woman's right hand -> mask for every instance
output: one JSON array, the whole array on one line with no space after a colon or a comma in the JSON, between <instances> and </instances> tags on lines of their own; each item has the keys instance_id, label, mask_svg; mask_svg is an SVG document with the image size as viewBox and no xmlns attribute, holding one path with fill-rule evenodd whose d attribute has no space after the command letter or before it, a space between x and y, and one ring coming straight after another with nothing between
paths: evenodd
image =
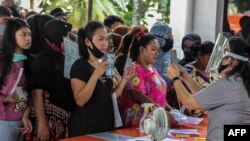
<instances>
[{"instance_id":1,"label":"woman's right hand","mask_svg":"<svg viewBox=\"0 0 250 141\"><path fill-rule=\"evenodd\" d=\"M8 95L8 96L4 98L3 103L7 104L10 103L17 103L19 100L19 96L15 93L11 95Z\"/></svg>"},{"instance_id":2,"label":"woman's right hand","mask_svg":"<svg viewBox=\"0 0 250 141\"><path fill-rule=\"evenodd\" d=\"M97 62L95 66L95 70L94 73L97 77L98 75L98 78L102 76L108 67L108 65L109 65L107 61L103 61L101 62Z\"/></svg>"},{"instance_id":3,"label":"woman's right hand","mask_svg":"<svg viewBox=\"0 0 250 141\"><path fill-rule=\"evenodd\" d=\"M178 66L180 71L180 77L184 82L188 82L186 81L190 80L191 76L190 75L182 66Z\"/></svg>"},{"instance_id":4,"label":"woman's right hand","mask_svg":"<svg viewBox=\"0 0 250 141\"><path fill-rule=\"evenodd\" d=\"M50 139L49 127L48 126L46 123L38 123L37 136L37 141L49 141Z\"/></svg>"},{"instance_id":5,"label":"woman's right hand","mask_svg":"<svg viewBox=\"0 0 250 141\"><path fill-rule=\"evenodd\" d=\"M170 64L169 65L167 74L170 79L172 79L176 77L180 76L180 70L178 66L172 63Z\"/></svg>"}]
</instances>

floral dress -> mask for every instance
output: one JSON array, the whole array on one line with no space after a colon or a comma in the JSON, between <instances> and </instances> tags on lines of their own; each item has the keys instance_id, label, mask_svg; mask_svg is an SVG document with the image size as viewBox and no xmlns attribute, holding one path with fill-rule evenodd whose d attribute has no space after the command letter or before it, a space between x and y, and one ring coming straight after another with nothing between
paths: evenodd
<instances>
[{"instance_id":1,"label":"floral dress","mask_svg":"<svg viewBox=\"0 0 250 141\"><path fill-rule=\"evenodd\" d=\"M123 92L122 98L122 102L121 107L124 124L125 127L138 127L140 119L142 115L143 109L141 109L139 105L132 100L127 90L135 90L142 93L146 95L150 98L157 104L162 107L165 107L166 103L166 93L167 87L166 83L162 77L159 74L155 68L151 71L145 68L141 65L137 63L136 64L136 73L135 75L127 85Z\"/></svg>"}]
</instances>

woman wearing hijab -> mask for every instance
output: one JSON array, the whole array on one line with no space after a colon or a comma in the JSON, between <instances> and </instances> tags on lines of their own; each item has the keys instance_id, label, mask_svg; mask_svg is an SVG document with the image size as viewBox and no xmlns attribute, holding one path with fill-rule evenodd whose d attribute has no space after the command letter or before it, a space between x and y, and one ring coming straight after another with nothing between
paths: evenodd
<instances>
[{"instance_id":1,"label":"woman wearing hijab","mask_svg":"<svg viewBox=\"0 0 250 141\"><path fill-rule=\"evenodd\" d=\"M31 84L32 94L34 105L34 109L33 118L36 118L35 122L37 128L35 128L35 135L39 141L43 141L56 140L67 137L68 131L67 124L70 113L73 109L74 105L74 101L72 91L70 85L70 81L64 77L64 62L63 37L67 37L71 29L71 24L55 19L48 22L45 26L43 32L44 48L45 50L39 53L37 57L34 61L31 68Z\"/></svg>"},{"instance_id":2,"label":"woman wearing hijab","mask_svg":"<svg viewBox=\"0 0 250 141\"><path fill-rule=\"evenodd\" d=\"M31 51L31 54L36 55L40 52L44 50L44 41L42 35L42 31L44 27L45 24L49 21L56 18L52 17L54 16L46 15L42 15L38 14L38 15L33 16L28 22L31 28L32 34L32 43L30 51Z\"/></svg>"},{"instance_id":3,"label":"woman wearing hijab","mask_svg":"<svg viewBox=\"0 0 250 141\"><path fill-rule=\"evenodd\" d=\"M171 83L170 81L172 81L167 77L166 72L167 74L168 63L170 62L170 58L169 49L170 51L173 47L172 30L168 25L161 23L155 23L152 27L150 31L150 34L156 37L156 38L160 44L159 55L155 64L154 63L155 67L160 74L166 82L169 87Z\"/></svg>"},{"instance_id":4,"label":"woman wearing hijab","mask_svg":"<svg viewBox=\"0 0 250 141\"><path fill-rule=\"evenodd\" d=\"M192 34L188 34L183 37L182 42L182 49L184 54L184 58L178 63L182 66L184 66L189 63L194 61L196 58L195 54L193 50L194 49L196 49L201 43L201 39L199 35L197 34L196 34L190 33Z\"/></svg>"}]
</instances>

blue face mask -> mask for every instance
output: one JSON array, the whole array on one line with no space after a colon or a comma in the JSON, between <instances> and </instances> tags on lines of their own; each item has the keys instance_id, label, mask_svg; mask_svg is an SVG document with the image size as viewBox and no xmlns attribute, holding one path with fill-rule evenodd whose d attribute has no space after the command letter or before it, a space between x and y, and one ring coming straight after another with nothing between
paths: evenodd
<instances>
[{"instance_id":1,"label":"blue face mask","mask_svg":"<svg viewBox=\"0 0 250 141\"><path fill-rule=\"evenodd\" d=\"M6 25L0 25L0 34L2 37L0 38L3 38L3 36L5 29ZM2 44L0 44L0 51L2 48Z\"/></svg>"},{"instance_id":2,"label":"blue face mask","mask_svg":"<svg viewBox=\"0 0 250 141\"><path fill-rule=\"evenodd\" d=\"M25 60L27 60L27 56L26 56L22 54L17 54L15 52L12 60L13 62L17 62Z\"/></svg>"},{"instance_id":3,"label":"blue face mask","mask_svg":"<svg viewBox=\"0 0 250 141\"><path fill-rule=\"evenodd\" d=\"M6 25L0 25L0 35L3 35L4 33L4 32Z\"/></svg>"}]
</instances>

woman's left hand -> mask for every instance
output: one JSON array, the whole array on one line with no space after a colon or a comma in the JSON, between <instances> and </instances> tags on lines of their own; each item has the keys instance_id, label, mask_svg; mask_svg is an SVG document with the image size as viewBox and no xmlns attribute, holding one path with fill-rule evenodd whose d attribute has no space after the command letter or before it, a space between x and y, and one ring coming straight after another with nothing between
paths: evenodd
<instances>
[{"instance_id":1,"label":"woman's left hand","mask_svg":"<svg viewBox=\"0 0 250 141\"><path fill-rule=\"evenodd\" d=\"M32 125L29 119L27 119L29 118L24 116L22 119L22 122L24 127L18 129L23 133L21 134L31 133L31 132L33 129Z\"/></svg>"},{"instance_id":2,"label":"woman's left hand","mask_svg":"<svg viewBox=\"0 0 250 141\"><path fill-rule=\"evenodd\" d=\"M135 64L131 64L124 72L123 77L123 79L130 80L135 74L135 68L136 68Z\"/></svg>"},{"instance_id":3,"label":"woman's left hand","mask_svg":"<svg viewBox=\"0 0 250 141\"><path fill-rule=\"evenodd\" d=\"M179 67L174 64L170 63L172 64L169 64L168 70L167 74L170 79L172 79L176 77L180 76L180 71Z\"/></svg>"}]
</instances>

